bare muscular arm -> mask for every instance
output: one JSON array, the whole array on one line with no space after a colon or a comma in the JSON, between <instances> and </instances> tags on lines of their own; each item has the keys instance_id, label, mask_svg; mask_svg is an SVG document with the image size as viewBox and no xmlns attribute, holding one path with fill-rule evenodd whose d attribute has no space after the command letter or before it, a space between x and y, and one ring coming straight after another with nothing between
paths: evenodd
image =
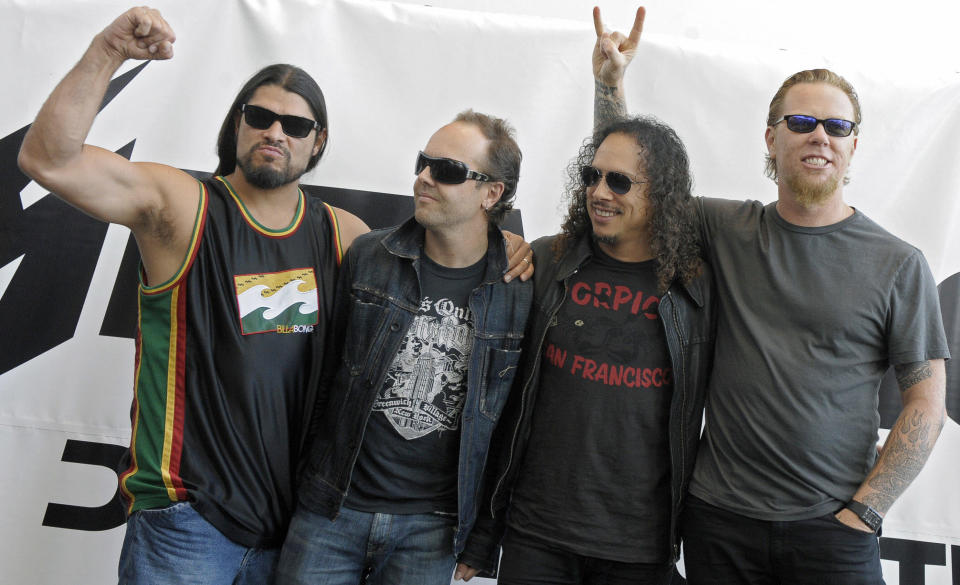
<instances>
[{"instance_id":1,"label":"bare muscular arm","mask_svg":"<svg viewBox=\"0 0 960 585\"><path fill-rule=\"evenodd\" d=\"M168 166L151 163L133 163L110 151L85 143L101 101L112 76L127 59L169 59L172 55L173 31L156 10L140 7L127 11L95 37L81 59L52 92L26 135L17 161L25 173L62 199L95 218L129 227L136 238L150 282L162 282L175 273L185 255L198 204L199 193L196 181L183 172Z\"/></svg>"}]
</instances>

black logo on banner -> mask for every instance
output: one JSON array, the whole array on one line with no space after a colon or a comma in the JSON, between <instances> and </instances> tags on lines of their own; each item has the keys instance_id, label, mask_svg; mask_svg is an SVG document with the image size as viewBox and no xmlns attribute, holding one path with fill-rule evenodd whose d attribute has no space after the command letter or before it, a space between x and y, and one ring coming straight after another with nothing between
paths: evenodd
<instances>
[{"instance_id":1,"label":"black logo on banner","mask_svg":"<svg viewBox=\"0 0 960 585\"><path fill-rule=\"evenodd\" d=\"M99 531L106 530L119 526L125 522L125 513L118 485L113 498L100 507L85 507L53 503L49 503L41 525L54 527L88 531ZM125 447L116 445L74 440L67 440L60 460L66 462L102 466L117 474L121 472L120 461L126 451Z\"/></svg>"},{"instance_id":2,"label":"black logo on banner","mask_svg":"<svg viewBox=\"0 0 960 585\"><path fill-rule=\"evenodd\" d=\"M5 331L0 359L0 375L70 339L74 334L107 230L107 224L90 218L55 197L45 197L28 208L23 209L19 194L31 181L17 168L16 159L29 125L0 140L0 226L0 266L5 266L19 258L23 257L0 301L0 319ZM101 111L144 68L145 63L112 81L100 107ZM133 140L116 152L129 159L135 145Z\"/></svg>"},{"instance_id":3,"label":"black logo on banner","mask_svg":"<svg viewBox=\"0 0 960 585\"><path fill-rule=\"evenodd\" d=\"M949 417L956 422L960 422L960 272L944 280L938 287L939 297L949 350L953 359L947 360L945 365L946 377L946 406ZM886 374L881 384L879 398L879 411L881 418L880 427L887 429L891 429L901 411L902 404L899 388L892 367Z\"/></svg>"}]
</instances>

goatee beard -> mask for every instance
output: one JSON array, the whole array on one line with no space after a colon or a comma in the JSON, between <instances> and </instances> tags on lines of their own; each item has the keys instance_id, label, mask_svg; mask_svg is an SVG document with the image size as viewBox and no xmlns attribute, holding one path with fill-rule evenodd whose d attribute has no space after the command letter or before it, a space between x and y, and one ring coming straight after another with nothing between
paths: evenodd
<instances>
[{"instance_id":1,"label":"goatee beard","mask_svg":"<svg viewBox=\"0 0 960 585\"><path fill-rule=\"evenodd\" d=\"M305 168L295 171L290 168L289 161L289 152L284 149L287 165L282 169L276 169L267 165L255 166L252 162L253 153L258 146L254 146L246 155L237 158L237 166L242 171L247 182L255 187L266 190L270 190L278 188L296 181L305 173Z\"/></svg>"},{"instance_id":2,"label":"goatee beard","mask_svg":"<svg viewBox=\"0 0 960 585\"><path fill-rule=\"evenodd\" d=\"M784 178L786 185L794 195L795 200L803 207L809 209L822 204L827 201L835 194L840 182L840 178L835 176L822 183L815 183L805 180L794 173Z\"/></svg>"},{"instance_id":3,"label":"goatee beard","mask_svg":"<svg viewBox=\"0 0 960 585\"><path fill-rule=\"evenodd\" d=\"M604 244L609 245L615 245L618 240L617 235L599 235L594 232L590 232L595 242Z\"/></svg>"}]
</instances>

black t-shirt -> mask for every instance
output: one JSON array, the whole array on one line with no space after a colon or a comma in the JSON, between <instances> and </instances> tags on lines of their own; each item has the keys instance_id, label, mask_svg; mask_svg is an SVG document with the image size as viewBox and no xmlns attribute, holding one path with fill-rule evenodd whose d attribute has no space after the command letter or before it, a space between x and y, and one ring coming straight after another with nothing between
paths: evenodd
<instances>
[{"instance_id":1,"label":"black t-shirt","mask_svg":"<svg viewBox=\"0 0 960 585\"><path fill-rule=\"evenodd\" d=\"M594 245L594 258L570 279L568 294L558 312L556 325L548 329L541 358L539 387L533 413L531 435L513 496L509 525L516 532L540 539L577 554L624 562L665 562L669 560L670 482L668 423L673 376L665 336L657 311L660 299L656 291L655 261L624 263L608 257Z\"/></svg>"},{"instance_id":2,"label":"black t-shirt","mask_svg":"<svg viewBox=\"0 0 960 585\"><path fill-rule=\"evenodd\" d=\"M407 513L445 512L457 513L457 479L461 414L467 389L468 368L474 340L473 316L468 305L470 294L481 283L486 266L486 258L467 268L447 268L432 262L424 253L421 257L421 305L388 371L383 385L373 405L345 504L349 508L368 512Z\"/></svg>"}]
</instances>

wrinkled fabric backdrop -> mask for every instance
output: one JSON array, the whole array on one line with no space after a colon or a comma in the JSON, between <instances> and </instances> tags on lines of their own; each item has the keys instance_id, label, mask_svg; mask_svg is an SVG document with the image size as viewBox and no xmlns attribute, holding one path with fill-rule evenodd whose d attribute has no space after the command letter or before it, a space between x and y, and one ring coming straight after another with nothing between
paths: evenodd
<instances>
[{"instance_id":1,"label":"wrinkled fabric backdrop","mask_svg":"<svg viewBox=\"0 0 960 585\"><path fill-rule=\"evenodd\" d=\"M177 32L174 60L122 67L87 141L136 160L162 162L201 174L216 167L215 139L226 109L245 80L266 63L291 62L311 72L325 92L330 119L330 144L322 163L304 179L311 192L361 215L373 228L395 224L411 213L414 156L434 131L466 107L508 118L516 126L524 157L516 208L510 224L530 240L559 230L565 169L591 128L593 86L589 55L595 36L586 11L582 20L494 14L364 0L196 1L166 0L157 4ZM87 584L114 582L123 528L114 467L128 440L135 329L136 251L125 228L95 222L59 201L19 172L15 158L25 131L47 95L83 52L91 38L128 6L115 0L84 2L0 0L0 43L4 84L0 95L0 431L0 583ZM648 26L641 55L626 77L631 112L654 114L675 127L691 151L698 195L772 201L776 187L762 175L764 118L770 97L783 79L799 69L833 66L857 87L865 111L846 200L924 252L938 281L952 354L960 356L960 198L960 82L906 75L882 66L838 64L820 56L653 34ZM948 361L949 420L926 469L886 517L881 548L887 584L960 584L960 430L960 371ZM896 386L888 378L879 393L882 425L887 430L900 410Z\"/></svg>"}]
</instances>

